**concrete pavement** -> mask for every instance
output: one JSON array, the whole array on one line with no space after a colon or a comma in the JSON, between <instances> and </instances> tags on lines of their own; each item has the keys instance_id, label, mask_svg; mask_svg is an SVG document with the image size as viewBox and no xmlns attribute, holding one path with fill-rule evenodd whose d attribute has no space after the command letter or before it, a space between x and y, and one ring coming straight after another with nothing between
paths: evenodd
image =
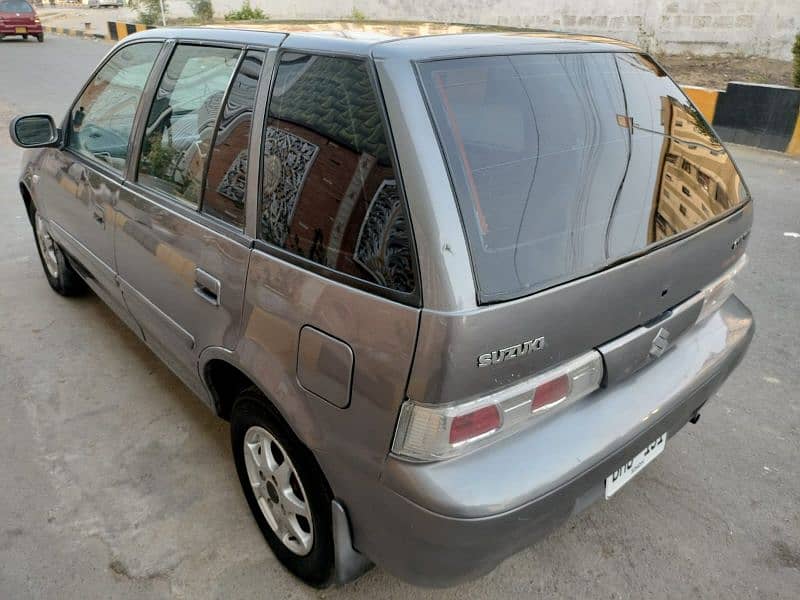
<instances>
[{"instance_id":1,"label":"concrete pavement","mask_svg":"<svg viewBox=\"0 0 800 600\"><path fill-rule=\"evenodd\" d=\"M443 592L410 587L376 568L353 585L319 592L299 584L276 563L250 516L233 469L226 424L215 419L97 298L64 299L51 292L43 275L16 186L20 155L5 133L9 118L17 112L51 111L59 120L88 73L111 45L53 36L44 43L0 42L0 322L0 598L435 598L439 599L547 597L586 598L796 598L800 585L800 356L798 345L800 302L800 239L783 234L800 231L800 162L777 154L738 147L732 148L757 202L756 221L750 244L750 264L739 282L739 294L755 313L759 327L748 357L704 411L699 425L686 427L659 458L611 501L599 503L536 546L511 558L485 578Z\"/></svg>"}]
</instances>

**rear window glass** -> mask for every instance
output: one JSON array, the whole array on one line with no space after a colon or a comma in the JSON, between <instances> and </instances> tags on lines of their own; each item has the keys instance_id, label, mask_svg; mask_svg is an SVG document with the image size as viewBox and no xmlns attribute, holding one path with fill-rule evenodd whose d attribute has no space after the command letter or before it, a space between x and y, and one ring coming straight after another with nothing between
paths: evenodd
<instances>
[{"instance_id":1,"label":"rear window glass","mask_svg":"<svg viewBox=\"0 0 800 600\"><path fill-rule=\"evenodd\" d=\"M21 13L30 13L34 11L28 3L23 0L0 0L0 13L6 12Z\"/></svg>"},{"instance_id":2,"label":"rear window glass","mask_svg":"<svg viewBox=\"0 0 800 600\"><path fill-rule=\"evenodd\" d=\"M663 239L695 227L738 203L738 174L711 131L668 77L643 56L601 53L477 57L419 63L420 76L448 164L470 246L481 302L519 297L592 272ZM686 215L674 201L664 200L664 192L672 193L674 187ZM683 159L691 163L691 172L680 168ZM668 162L669 155L676 155L676 163ZM682 118L684 129L675 125ZM688 188L691 199L681 189Z\"/></svg>"}]
</instances>

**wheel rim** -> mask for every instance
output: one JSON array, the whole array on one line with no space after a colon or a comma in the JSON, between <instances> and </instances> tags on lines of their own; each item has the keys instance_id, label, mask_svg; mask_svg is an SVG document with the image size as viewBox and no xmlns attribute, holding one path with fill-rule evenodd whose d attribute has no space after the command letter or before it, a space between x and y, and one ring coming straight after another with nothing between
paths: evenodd
<instances>
[{"instance_id":1,"label":"wheel rim","mask_svg":"<svg viewBox=\"0 0 800 600\"><path fill-rule=\"evenodd\" d=\"M47 230L46 224L43 218L37 213L35 219L35 226L37 242L46 268L50 275L54 278L58 278L58 263L56 255L56 248L52 239Z\"/></svg>"},{"instance_id":2,"label":"wheel rim","mask_svg":"<svg viewBox=\"0 0 800 600\"><path fill-rule=\"evenodd\" d=\"M286 451L270 432L261 427L253 426L246 432L244 440L244 454L247 473L253 493L267 522L280 541L291 551L300 556L308 554L313 547L314 535L312 516L307 497L299 476Z\"/></svg>"}]
</instances>

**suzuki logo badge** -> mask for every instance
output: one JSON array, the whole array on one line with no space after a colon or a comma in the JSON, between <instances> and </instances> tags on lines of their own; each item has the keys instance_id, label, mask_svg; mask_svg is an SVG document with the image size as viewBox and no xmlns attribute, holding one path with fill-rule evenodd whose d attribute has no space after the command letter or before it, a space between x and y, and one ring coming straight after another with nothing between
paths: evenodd
<instances>
[{"instance_id":1,"label":"suzuki logo badge","mask_svg":"<svg viewBox=\"0 0 800 600\"><path fill-rule=\"evenodd\" d=\"M663 327L660 328L652 342L651 348L649 354L655 358L661 357L668 348L670 332Z\"/></svg>"}]
</instances>

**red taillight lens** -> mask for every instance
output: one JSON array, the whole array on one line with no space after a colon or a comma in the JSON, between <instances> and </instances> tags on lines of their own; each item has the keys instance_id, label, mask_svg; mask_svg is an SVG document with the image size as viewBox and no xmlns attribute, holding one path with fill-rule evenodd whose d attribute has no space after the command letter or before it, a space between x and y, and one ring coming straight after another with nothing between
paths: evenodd
<instances>
[{"instance_id":1,"label":"red taillight lens","mask_svg":"<svg viewBox=\"0 0 800 600\"><path fill-rule=\"evenodd\" d=\"M490 405L470 413L457 416L452 420L449 435L449 443L454 444L475 438L481 435L492 431L496 429L500 426L500 415L496 405Z\"/></svg>"},{"instance_id":2,"label":"red taillight lens","mask_svg":"<svg viewBox=\"0 0 800 600\"><path fill-rule=\"evenodd\" d=\"M569 375L565 374L557 378L541 384L536 388L531 405L532 412L545 408L562 401L568 397L570 390L570 380Z\"/></svg>"}]
</instances>

